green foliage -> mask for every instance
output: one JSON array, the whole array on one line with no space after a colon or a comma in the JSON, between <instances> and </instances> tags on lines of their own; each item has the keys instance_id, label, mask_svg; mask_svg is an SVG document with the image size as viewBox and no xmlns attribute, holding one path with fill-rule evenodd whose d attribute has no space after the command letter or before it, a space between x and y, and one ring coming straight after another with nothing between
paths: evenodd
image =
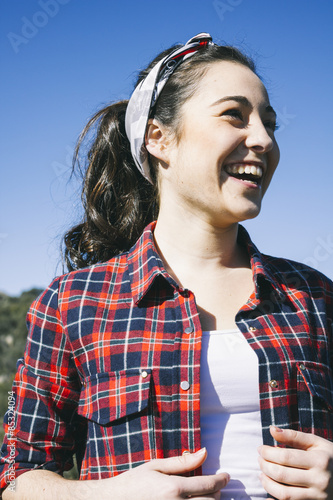
<instances>
[{"instance_id":1,"label":"green foliage","mask_svg":"<svg viewBox=\"0 0 333 500\"><path fill-rule=\"evenodd\" d=\"M79 478L79 474L77 466L76 457L74 454L73 460L74 464L73 468L68 471L64 472L63 476L67 479L74 480L80 479Z\"/></svg>"},{"instance_id":2,"label":"green foliage","mask_svg":"<svg viewBox=\"0 0 333 500\"><path fill-rule=\"evenodd\" d=\"M10 376L15 373L16 367L16 362L18 358L23 356L27 336L26 319L26 314L31 304L43 290L35 289L23 292L19 297L11 297L2 293L0 295L0 370L1 382L4 375Z\"/></svg>"}]
</instances>

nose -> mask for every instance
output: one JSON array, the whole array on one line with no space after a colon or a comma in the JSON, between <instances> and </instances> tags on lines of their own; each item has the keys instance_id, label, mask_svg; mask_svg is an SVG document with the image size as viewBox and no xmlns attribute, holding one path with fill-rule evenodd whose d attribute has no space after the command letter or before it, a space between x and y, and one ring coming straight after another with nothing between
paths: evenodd
<instances>
[{"instance_id":1,"label":"nose","mask_svg":"<svg viewBox=\"0 0 333 500\"><path fill-rule=\"evenodd\" d=\"M259 117L250 123L247 128L247 134L245 142L247 148L251 149L259 153L266 153L272 150L274 146L274 142L273 131L269 131Z\"/></svg>"}]
</instances>

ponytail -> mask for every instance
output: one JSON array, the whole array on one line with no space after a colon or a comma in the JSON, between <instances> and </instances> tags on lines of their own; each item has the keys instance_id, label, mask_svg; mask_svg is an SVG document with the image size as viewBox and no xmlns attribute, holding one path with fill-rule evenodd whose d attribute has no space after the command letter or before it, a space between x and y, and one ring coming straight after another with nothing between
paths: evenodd
<instances>
[{"instance_id":1,"label":"ponytail","mask_svg":"<svg viewBox=\"0 0 333 500\"><path fill-rule=\"evenodd\" d=\"M120 101L101 110L93 116L79 137L74 156L73 165L80 168L79 157L83 143L97 125L97 133L87 156L85 168L85 175L82 193L82 201L85 213L84 220L66 233L64 239L64 253L65 261L69 270L78 269L99 262L103 262L120 253L129 249L140 235L146 225L156 218L157 214L156 194L154 172L152 172L154 185L150 184L140 173L134 163L130 149L130 145L125 132L125 114L128 101Z\"/></svg>"}]
</instances>

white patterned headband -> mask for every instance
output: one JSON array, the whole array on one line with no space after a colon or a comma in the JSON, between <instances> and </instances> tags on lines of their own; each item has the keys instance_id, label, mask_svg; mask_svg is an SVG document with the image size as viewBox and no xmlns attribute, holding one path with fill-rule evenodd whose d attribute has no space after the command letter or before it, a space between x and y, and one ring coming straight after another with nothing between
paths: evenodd
<instances>
[{"instance_id":1,"label":"white patterned headband","mask_svg":"<svg viewBox=\"0 0 333 500\"><path fill-rule=\"evenodd\" d=\"M176 49L156 64L148 74L135 89L129 101L126 112L125 121L125 125L126 133L130 143L132 156L138 169L147 180L152 183L149 171L148 153L145 146L145 135L147 124L151 111L168 79L179 65L182 62L196 53L199 49L208 45L214 45L212 38L208 33L201 33L190 39L184 46Z\"/></svg>"}]
</instances>

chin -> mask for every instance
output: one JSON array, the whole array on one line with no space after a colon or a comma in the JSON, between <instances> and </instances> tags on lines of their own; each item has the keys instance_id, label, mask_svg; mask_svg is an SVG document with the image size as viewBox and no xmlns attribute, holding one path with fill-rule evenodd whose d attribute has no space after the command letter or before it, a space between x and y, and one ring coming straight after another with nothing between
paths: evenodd
<instances>
[{"instance_id":1,"label":"chin","mask_svg":"<svg viewBox=\"0 0 333 500\"><path fill-rule=\"evenodd\" d=\"M261 210L261 205L255 205L251 207L246 209L246 210L239 212L238 216L239 218L238 222L242 222L243 221L252 219L256 218L259 214Z\"/></svg>"}]
</instances>

